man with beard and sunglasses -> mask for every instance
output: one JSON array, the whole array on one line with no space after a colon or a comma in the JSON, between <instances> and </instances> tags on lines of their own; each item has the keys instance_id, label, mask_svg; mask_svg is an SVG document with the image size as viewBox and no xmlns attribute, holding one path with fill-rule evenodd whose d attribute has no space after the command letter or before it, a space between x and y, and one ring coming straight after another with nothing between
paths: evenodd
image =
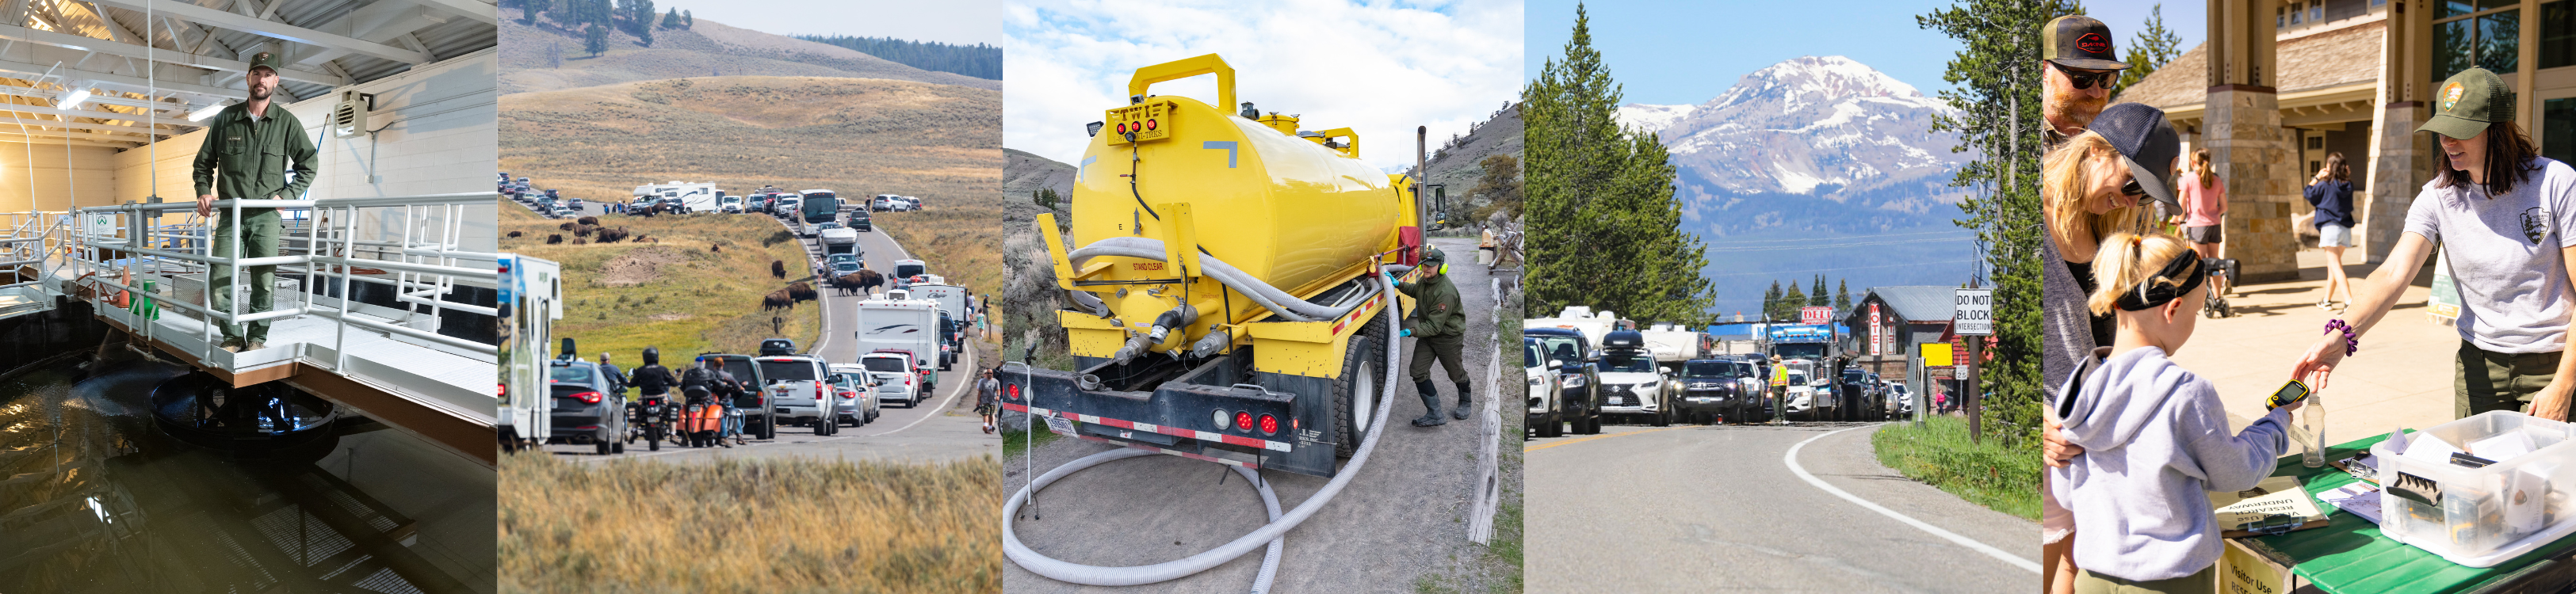
<instances>
[{"instance_id":1,"label":"man with beard and sunglasses","mask_svg":"<svg viewBox=\"0 0 2576 594\"><path fill-rule=\"evenodd\" d=\"M2043 116L2048 125L2044 135L2046 147L2053 148L2086 129L2107 104L2112 83L2131 65L2118 61L2111 31L2101 21L2082 15L2068 15L2054 19L2042 28Z\"/></svg>"},{"instance_id":2,"label":"man with beard and sunglasses","mask_svg":"<svg viewBox=\"0 0 2576 594\"><path fill-rule=\"evenodd\" d=\"M193 161L193 179L199 217L214 217L214 200L300 199L316 177L314 139L303 136L306 129L296 116L272 100L280 84L277 54L265 51L252 55L245 76L249 100L223 109L206 124L208 129L203 145ZM279 256L280 217L275 208L244 208L223 211L213 230L212 256L222 258L262 258ZM273 307L274 265L250 266L250 277L240 288L250 302L237 314L266 312ZM243 324L221 323L222 349L233 352L263 349L270 322L263 320ZM238 266L214 264L209 282L212 309L229 312L238 292L218 289L231 283Z\"/></svg>"}]
</instances>

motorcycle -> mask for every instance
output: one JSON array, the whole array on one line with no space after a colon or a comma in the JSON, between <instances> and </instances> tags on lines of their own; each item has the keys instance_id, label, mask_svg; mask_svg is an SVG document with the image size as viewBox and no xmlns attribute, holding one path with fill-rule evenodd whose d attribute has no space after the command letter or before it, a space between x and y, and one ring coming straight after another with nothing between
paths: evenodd
<instances>
[{"instance_id":1,"label":"motorcycle","mask_svg":"<svg viewBox=\"0 0 2576 594\"><path fill-rule=\"evenodd\" d=\"M719 404L689 404L679 429L692 447L713 447L719 444L724 422L726 407Z\"/></svg>"},{"instance_id":2,"label":"motorcycle","mask_svg":"<svg viewBox=\"0 0 2576 594\"><path fill-rule=\"evenodd\" d=\"M630 444L638 437L646 439L649 450L658 451L660 442L667 440L678 442L668 436L668 431L676 422L676 409L665 395L646 395L629 405L629 418L635 421L627 440Z\"/></svg>"}]
</instances>

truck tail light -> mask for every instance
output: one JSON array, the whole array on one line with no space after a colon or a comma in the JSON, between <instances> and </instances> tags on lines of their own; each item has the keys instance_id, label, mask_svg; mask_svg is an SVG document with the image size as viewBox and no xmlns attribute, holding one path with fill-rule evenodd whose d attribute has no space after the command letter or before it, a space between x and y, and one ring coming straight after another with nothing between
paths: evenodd
<instances>
[{"instance_id":1,"label":"truck tail light","mask_svg":"<svg viewBox=\"0 0 2576 594\"><path fill-rule=\"evenodd\" d=\"M1254 422L1254 417L1248 412L1237 412L1235 416L1235 423L1239 430L1248 431L1253 430Z\"/></svg>"},{"instance_id":2,"label":"truck tail light","mask_svg":"<svg viewBox=\"0 0 2576 594\"><path fill-rule=\"evenodd\" d=\"M1265 414L1260 416L1259 421L1259 427L1261 432L1265 434L1276 434L1279 428L1277 419L1274 415Z\"/></svg>"}]
</instances>

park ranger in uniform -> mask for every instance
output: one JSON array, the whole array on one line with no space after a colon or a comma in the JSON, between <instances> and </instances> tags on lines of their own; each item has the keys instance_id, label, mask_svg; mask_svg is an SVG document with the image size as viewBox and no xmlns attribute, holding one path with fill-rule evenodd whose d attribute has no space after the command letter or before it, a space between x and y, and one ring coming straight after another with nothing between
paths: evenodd
<instances>
[{"instance_id":1,"label":"park ranger in uniform","mask_svg":"<svg viewBox=\"0 0 2576 594\"><path fill-rule=\"evenodd\" d=\"M192 166L200 217L216 216L212 203L219 199L300 199L315 177L316 148L299 119L272 100L279 86L276 53L263 51L252 56L246 75L248 101L225 108L208 122L206 139ZM280 218L275 208L240 208L238 218L228 208L215 221L212 256L223 258L265 258L279 255ZM238 313L246 315L270 310L273 305L275 265L250 266L249 279L241 285L250 300ZM221 348L234 352L264 348L269 322L255 321L243 326L223 323ZM235 265L214 265L208 288L225 287L235 275ZM232 291L210 290L212 309L228 312L238 295Z\"/></svg>"},{"instance_id":2,"label":"park ranger in uniform","mask_svg":"<svg viewBox=\"0 0 2576 594\"><path fill-rule=\"evenodd\" d=\"M1453 414L1457 419L1466 419L1471 402L1471 386L1462 362L1463 335L1466 317L1457 288L1446 276L1445 255L1440 249L1426 247L1419 269L1422 273L1420 282L1398 283L1398 289L1416 300L1413 325L1402 334L1418 337L1419 348L1410 360L1410 374L1426 407L1426 415L1411 422L1419 428L1446 424L1440 415L1436 387L1429 377L1434 358L1446 368L1458 392L1458 405Z\"/></svg>"}]
</instances>

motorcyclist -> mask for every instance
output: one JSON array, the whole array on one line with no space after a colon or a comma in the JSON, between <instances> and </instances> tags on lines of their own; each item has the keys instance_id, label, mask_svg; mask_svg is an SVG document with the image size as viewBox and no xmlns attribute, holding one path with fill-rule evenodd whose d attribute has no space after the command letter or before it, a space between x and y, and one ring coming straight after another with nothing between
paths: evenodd
<instances>
[{"instance_id":1,"label":"motorcyclist","mask_svg":"<svg viewBox=\"0 0 2576 594\"><path fill-rule=\"evenodd\" d=\"M626 387L631 384L631 380L622 369L611 363L611 354L602 351L599 356L598 366L602 373L609 381L613 388L611 391L623 399Z\"/></svg>"},{"instance_id":2,"label":"motorcyclist","mask_svg":"<svg viewBox=\"0 0 2576 594\"><path fill-rule=\"evenodd\" d=\"M681 375L680 387L690 414L684 424L687 433L695 433L697 419L695 415L706 407L715 404L715 390L718 380L711 360L703 357L697 360L696 365L689 368Z\"/></svg>"},{"instance_id":3,"label":"motorcyclist","mask_svg":"<svg viewBox=\"0 0 2576 594\"><path fill-rule=\"evenodd\" d=\"M715 401L732 409L743 400L747 393L746 389L738 379L713 360L708 360L709 365L714 369L715 381L712 391ZM722 432L719 439L719 444L728 447L736 444L747 445L747 440L743 433L743 419L739 410L727 410L723 418ZM726 444L721 440L727 436L734 440L732 444Z\"/></svg>"},{"instance_id":4,"label":"motorcyclist","mask_svg":"<svg viewBox=\"0 0 2576 594\"><path fill-rule=\"evenodd\" d=\"M670 408L669 391L679 384L679 379L668 369L659 364L659 352L657 347L647 347L641 355L645 365L636 369L630 376L641 394L635 406L639 409L646 407L658 407L663 418L657 419L651 410L635 410L631 418L639 418L648 423L667 421Z\"/></svg>"}]
</instances>

